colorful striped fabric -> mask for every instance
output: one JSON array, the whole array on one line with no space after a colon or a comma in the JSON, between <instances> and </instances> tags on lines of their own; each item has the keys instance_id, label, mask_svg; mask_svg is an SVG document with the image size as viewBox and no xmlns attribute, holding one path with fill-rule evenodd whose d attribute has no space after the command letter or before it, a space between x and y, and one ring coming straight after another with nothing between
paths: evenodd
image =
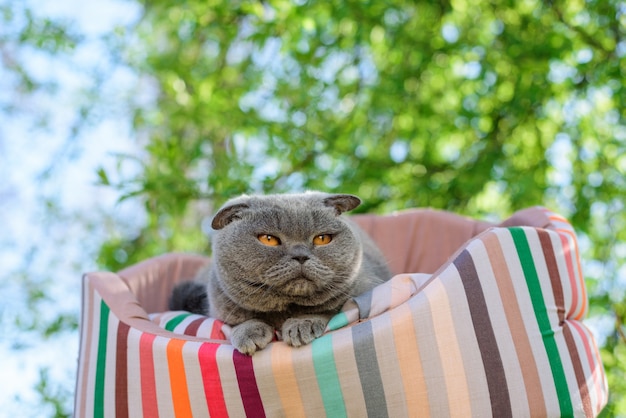
<instances>
[{"instance_id":1,"label":"colorful striped fabric","mask_svg":"<svg viewBox=\"0 0 626 418\"><path fill-rule=\"evenodd\" d=\"M433 274L401 273L388 282L347 303L342 312L332 319L325 335L304 347L294 349L277 340L251 357L240 354L227 343L229 328L217 320L180 312L148 315L128 288L131 278L109 273L97 273L85 275L81 335L81 346L75 410L77 417L234 417L319 416L421 417L518 416L522 417L597 416L607 401L608 391L604 371L593 336L581 321L587 311L587 298L574 234L567 221L543 209L535 209L545 215L549 225L541 228L524 226L488 228L469 241Z\"/></svg>"}]
</instances>

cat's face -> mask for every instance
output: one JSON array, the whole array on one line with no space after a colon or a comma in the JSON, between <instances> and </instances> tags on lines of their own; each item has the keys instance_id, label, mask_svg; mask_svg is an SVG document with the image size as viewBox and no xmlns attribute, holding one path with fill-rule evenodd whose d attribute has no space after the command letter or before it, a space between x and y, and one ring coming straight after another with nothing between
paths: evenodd
<instances>
[{"instance_id":1,"label":"cat's face","mask_svg":"<svg viewBox=\"0 0 626 418\"><path fill-rule=\"evenodd\" d=\"M318 193L308 193L295 195L276 195L245 197L238 198L227 203L214 218L213 225L216 230L213 243L213 256L220 285L230 298L246 309L263 312L283 310L293 305L306 306L317 306L345 301L360 267L362 253L360 240L340 214L357 206L360 202L357 197L346 195L330 195Z\"/></svg>"}]
</instances>

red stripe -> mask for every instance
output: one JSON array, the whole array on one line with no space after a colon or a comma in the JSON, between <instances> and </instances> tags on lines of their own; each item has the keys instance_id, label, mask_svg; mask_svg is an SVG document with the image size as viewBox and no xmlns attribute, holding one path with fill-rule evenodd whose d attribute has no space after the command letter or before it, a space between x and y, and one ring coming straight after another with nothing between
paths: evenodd
<instances>
[{"instance_id":1,"label":"red stripe","mask_svg":"<svg viewBox=\"0 0 626 418\"><path fill-rule=\"evenodd\" d=\"M128 378L127 369L128 361L127 357L128 353L128 346L127 341L130 328L126 323L119 322L117 331L116 364L116 380L115 391L116 417L123 418L128 418Z\"/></svg>"},{"instance_id":2,"label":"red stripe","mask_svg":"<svg viewBox=\"0 0 626 418\"><path fill-rule=\"evenodd\" d=\"M222 328L224 324L222 321L216 320L215 320L213 324L210 336L211 339L216 339L225 340L226 338L222 330Z\"/></svg>"},{"instance_id":3,"label":"red stripe","mask_svg":"<svg viewBox=\"0 0 626 418\"><path fill-rule=\"evenodd\" d=\"M593 387L595 388L596 396L596 400L595 411L598 412L603 408L605 397L603 379L604 379L603 375L604 373L601 361L596 357L599 351L595 345L595 341L586 328L585 328L577 321L569 321L570 325L575 329L580 336L584 346L588 366L593 378ZM592 343L594 347L590 347Z\"/></svg>"},{"instance_id":4,"label":"red stripe","mask_svg":"<svg viewBox=\"0 0 626 418\"><path fill-rule=\"evenodd\" d=\"M233 360L237 377L238 384L243 402L245 412L247 417L265 417L263 406L254 373L252 357L241 353L235 350L233 352Z\"/></svg>"},{"instance_id":5,"label":"red stripe","mask_svg":"<svg viewBox=\"0 0 626 418\"><path fill-rule=\"evenodd\" d=\"M228 417L228 413L226 408L216 357L216 352L220 346L219 344L205 343L200 346L198 352L198 356L204 387L205 395L209 411L210 417Z\"/></svg>"},{"instance_id":6,"label":"red stripe","mask_svg":"<svg viewBox=\"0 0 626 418\"><path fill-rule=\"evenodd\" d=\"M154 365L153 350L153 341L155 340L156 336L152 334L147 334L145 333L141 335L140 342L140 360L141 382L141 391L143 411L143 415L146 417L159 417L157 399Z\"/></svg>"}]
</instances>

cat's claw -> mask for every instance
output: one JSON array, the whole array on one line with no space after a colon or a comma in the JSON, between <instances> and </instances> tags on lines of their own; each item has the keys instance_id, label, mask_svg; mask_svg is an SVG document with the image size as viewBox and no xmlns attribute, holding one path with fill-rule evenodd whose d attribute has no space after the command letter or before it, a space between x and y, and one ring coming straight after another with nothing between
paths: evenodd
<instances>
[{"instance_id":1,"label":"cat's claw","mask_svg":"<svg viewBox=\"0 0 626 418\"><path fill-rule=\"evenodd\" d=\"M272 340L274 336L274 328L263 321L251 319L233 327L230 339L231 339L231 344L240 352L247 355L251 355L267 346Z\"/></svg>"},{"instance_id":2,"label":"cat's claw","mask_svg":"<svg viewBox=\"0 0 626 418\"><path fill-rule=\"evenodd\" d=\"M285 342L293 347L297 347L311 343L315 339L322 336L328 322L328 317L310 315L312 316L296 317L287 319L282 326L282 337Z\"/></svg>"}]
</instances>

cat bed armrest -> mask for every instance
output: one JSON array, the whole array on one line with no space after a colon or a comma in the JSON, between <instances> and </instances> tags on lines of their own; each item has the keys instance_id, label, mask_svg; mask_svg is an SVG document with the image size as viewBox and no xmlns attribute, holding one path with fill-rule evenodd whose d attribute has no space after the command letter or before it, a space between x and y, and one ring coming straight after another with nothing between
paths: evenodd
<instances>
[{"instance_id":1,"label":"cat bed armrest","mask_svg":"<svg viewBox=\"0 0 626 418\"><path fill-rule=\"evenodd\" d=\"M127 285L130 291L137 299L139 304L149 313L166 311L168 299L166 295L170 295L174 285L182 281L193 279L198 270L209 262L209 257L190 254L180 254L172 253L152 258L122 270L118 274Z\"/></svg>"},{"instance_id":2,"label":"cat bed armrest","mask_svg":"<svg viewBox=\"0 0 626 418\"><path fill-rule=\"evenodd\" d=\"M173 283L190 277L209 260L203 257L170 254L140 263L118 273L91 273L84 276L80 353L75 412L77 416L336 416L596 416L607 402L606 378L593 337L582 321L588 307L574 232L564 219L540 207L516 214L499 226L433 211L411 211L393 215L357 219L375 239L385 254L393 255L392 268L397 275L392 280L355 299L332 320L327 333L306 346L295 349L277 340L250 358L233 349L218 321L187 316L159 324L152 321L164 308ZM187 329L197 320L207 321L201 338Z\"/></svg>"}]
</instances>

